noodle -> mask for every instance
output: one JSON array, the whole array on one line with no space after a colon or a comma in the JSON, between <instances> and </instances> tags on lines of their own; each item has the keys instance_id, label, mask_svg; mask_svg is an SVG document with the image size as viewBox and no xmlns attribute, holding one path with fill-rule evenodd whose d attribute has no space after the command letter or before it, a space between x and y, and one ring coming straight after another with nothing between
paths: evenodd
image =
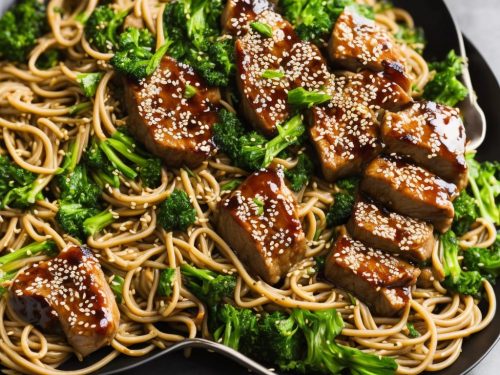
<instances>
[{"instance_id":1,"label":"noodle","mask_svg":"<svg viewBox=\"0 0 500 375\"><path fill-rule=\"evenodd\" d=\"M399 318L375 317L366 306L317 276L313 257L326 252L333 240L335 231L326 227L325 211L332 202L336 186L316 178L298 194L299 210L307 238L307 258L293 267L279 289L252 277L229 246L212 228L210 221L217 213L217 204L225 193L221 187L225 182L245 176L246 172L232 165L225 156L219 155L207 161L191 174L186 169L163 169L161 185L154 189L145 188L132 181L124 180L121 188L107 188L103 196L117 220L100 234L87 240L110 280L117 274L125 279L119 331L112 343L112 351L93 365L76 371L61 371L56 369L76 353L62 336L43 334L32 325L24 323L8 307L6 297L0 299L0 363L7 368L6 373L69 374L89 374L105 366L119 355L142 356L156 349L163 349L186 338L208 335L206 307L184 287L178 269L171 297L161 298L156 295L160 271L168 267L175 268L187 260L200 267L237 275L237 283L234 298L236 305L259 310L301 308L316 310L335 308L341 313L346 325L341 338L345 343L371 353L394 357L399 365L398 374L411 374L441 370L451 365L459 356L464 338L485 328L494 317L496 306L494 291L488 282L483 282L489 307L484 317L471 296L450 295L438 281L429 289L414 288L412 303ZM6 63L0 63L0 142L0 154L7 154L20 166L39 175L42 189L54 189L51 182L60 166L69 141L77 139L79 160L91 136L106 139L126 120L122 111L114 72L107 63L113 55L96 51L85 38L82 25L75 18L80 13L90 14L98 4L97 0L82 1L76 7L63 0L52 0L48 7L48 22L51 32L39 41L32 53L27 66L22 68ZM0 254L18 249L33 241L54 240L60 249L78 241L60 231L55 218L58 209L55 201L38 201L27 213L10 208L0 212ZM176 188L184 190L192 200L198 221L187 233L168 233L157 224L155 209ZM154 0L119 0L112 5L118 10L131 9L132 15L157 36L157 48L164 42L161 17L165 4ZM99 70L105 70L90 110L69 116L70 106L88 100L81 95L76 79L78 73ZM480 218L472 230L460 239L462 249L491 246L497 233L494 225ZM417 96L429 79L429 69L423 57L404 44L402 50L409 64ZM396 34L400 21L413 28L413 18L402 9L389 9L377 15L376 22ZM66 50L67 59L49 70L39 70L35 65L43 53L53 47ZM443 273L439 255L440 247L438 242L431 258L436 273ZM408 336L407 322L413 323L423 334L415 339ZM43 256L33 256L15 265L23 267L47 258ZM277 160L273 162L292 168L298 160ZM221 103L230 110L235 111L229 100Z\"/></svg>"}]
</instances>

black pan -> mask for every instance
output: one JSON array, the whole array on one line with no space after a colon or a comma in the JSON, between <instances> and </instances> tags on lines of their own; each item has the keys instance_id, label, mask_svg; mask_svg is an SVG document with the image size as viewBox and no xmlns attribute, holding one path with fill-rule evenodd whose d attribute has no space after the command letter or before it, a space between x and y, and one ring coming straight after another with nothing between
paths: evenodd
<instances>
[{"instance_id":1,"label":"black pan","mask_svg":"<svg viewBox=\"0 0 500 375\"><path fill-rule=\"evenodd\" d=\"M165 353L159 352L154 352L144 357L138 358L121 356L97 373L103 375L113 373L121 373L127 375L142 373L147 374L191 375L204 374L248 374L248 370L240 366L235 362L220 355L203 350L194 349L190 358L185 358L182 352ZM488 126L488 132L485 142L479 151L479 158L483 160L500 160L500 148L497 143L500 138L500 112L498 108L498 101L500 97L500 87L494 75L486 62L478 51L466 38L465 45L470 64L470 72L473 84L479 98L479 103L486 115ZM428 40L428 44L425 55L427 59L443 59L450 49L460 50L456 27L453 18L442 0L395 0L395 4L410 11L417 24L424 28ZM456 375L468 373L488 354L500 337L500 315L498 311L493 321L486 329L465 340L462 353L454 365L435 375ZM81 368L94 362L106 353L101 352L86 359L84 363L79 362L75 359L67 362L61 369L76 369ZM496 285L495 289L496 297L500 299L500 285Z\"/></svg>"}]
</instances>

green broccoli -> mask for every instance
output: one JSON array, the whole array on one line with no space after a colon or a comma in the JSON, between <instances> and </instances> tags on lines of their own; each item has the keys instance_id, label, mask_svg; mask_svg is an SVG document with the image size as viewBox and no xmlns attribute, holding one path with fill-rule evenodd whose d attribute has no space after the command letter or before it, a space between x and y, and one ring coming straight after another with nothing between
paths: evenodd
<instances>
[{"instance_id":1,"label":"green broccoli","mask_svg":"<svg viewBox=\"0 0 500 375\"><path fill-rule=\"evenodd\" d=\"M179 0L169 2L165 9L163 17L164 23L164 31L166 39L169 43L169 55L182 62L193 67L209 86L227 86L235 70L234 57L234 44L230 38L221 38L220 20L223 8L222 0Z\"/></svg>"},{"instance_id":2,"label":"green broccoli","mask_svg":"<svg viewBox=\"0 0 500 375\"><path fill-rule=\"evenodd\" d=\"M422 54L426 45L426 41L424 31L422 28L414 27L410 27L405 24L398 24L398 30L395 36L396 39L407 44L410 48L414 49L417 53Z\"/></svg>"},{"instance_id":3,"label":"green broccoli","mask_svg":"<svg viewBox=\"0 0 500 375\"><path fill-rule=\"evenodd\" d=\"M300 191L302 188L308 184L314 170L314 166L312 160L305 154L303 153L298 156L298 161L295 167L285 172L285 177L289 180L291 189L296 192Z\"/></svg>"},{"instance_id":4,"label":"green broccoli","mask_svg":"<svg viewBox=\"0 0 500 375\"><path fill-rule=\"evenodd\" d=\"M408 322L406 325L407 328L409 333L409 337L412 338L416 338L421 336L420 332L416 329L413 323Z\"/></svg>"},{"instance_id":5,"label":"green broccoli","mask_svg":"<svg viewBox=\"0 0 500 375\"><path fill-rule=\"evenodd\" d=\"M123 289L125 280L122 277L118 275L114 275L114 276L110 283L110 287L113 293L118 304L121 304L123 300Z\"/></svg>"},{"instance_id":6,"label":"green broccoli","mask_svg":"<svg viewBox=\"0 0 500 375\"><path fill-rule=\"evenodd\" d=\"M330 208L327 214L327 225L331 227L338 226L345 224L348 220L351 215L353 207L355 202L355 198L353 194L343 192L339 192L334 194L334 202Z\"/></svg>"},{"instance_id":7,"label":"green broccoli","mask_svg":"<svg viewBox=\"0 0 500 375\"><path fill-rule=\"evenodd\" d=\"M310 108L317 105L330 101L332 98L332 96L323 92L315 91L308 91L301 87L288 91L288 103L295 106L305 108Z\"/></svg>"},{"instance_id":8,"label":"green broccoli","mask_svg":"<svg viewBox=\"0 0 500 375\"><path fill-rule=\"evenodd\" d=\"M159 283L157 291L157 294L162 297L170 297L173 291L173 287L176 277L176 268L167 268L160 271Z\"/></svg>"},{"instance_id":9,"label":"green broccoli","mask_svg":"<svg viewBox=\"0 0 500 375\"><path fill-rule=\"evenodd\" d=\"M241 180L235 179L234 179L220 186L221 191L232 191L238 187L242 182Z\"/></svg>"},{"instance_id":10,"label":"green broccoli","mask_svg":"<svg viewBox=\"0 0 500 375\"><path fill-rule=\"evenodd\" d=\"M103 76L103 73L98 72L96 73L81 73L77 74L77 81L79 84L86 97L90 98L94 97L98 86Z\"/></svg>"},{"instance_id":11,"label":"green broccoli","mask_svg":"<svg viewBox=\"0 0 500 375\"><path fill-rule=\"evenodd\" d=\"M480 216L490 221L499 227L500 224L500 205L498 201L500 193L500 162L486 162L480 163L474 159L474 154L471 153L466 155L466 159L469 170L469 186L478 208Z\"/></svg>"},{"instance_id":12,"label":"green broccoli","mask_svg":"<svg viewBox=\"0 0 500 375\"><path fill-rule=\"evenodd\" d=\"M114 222L116 219L112 212L105 210L91 217L87 217L83 222L83 231L86 236L92 236L102 231L106 227Z\"/></svg>"},{"instance_id":13,"label":"green broccoli","mask_svg":"<svg viewBox=\"0 0 500 375\"><path fill-rule=\"evenodd\" d=\"M20 167L11 160L10 157L0 155L0 193L3 198L0 201L0 209L8 206L12 208L26 209L33 205L38 200L42 200L43 198L42 191L44 187L35 174Z\"/></svg>"},{"instance_id":14,"label":"green broccoli","mask_svg":"<svg viewBox=\"0 0 500 375\"><path fill-rule=\"evenodd\" d=\"M118 29L119 29L128 13L128 10L120 12L115 12L110 6L102 5L95 8L95 9L86 21L84 29L86 39L92 46L101 52L110 52L117 44Z\"/></svg>"},{"instance_id":15,"label":"green broccoli","mask_svg":"<svg viewBox=\"0 0 500 375\"><path fill-rule=\"evenodd\" d=\"M258 323L258 319L256 315L252 310L236 308L229 304L225 304L217 308L210 307L210 313L217 315L211 319L217 327L213 333L215 341L219 342L236 350L239 350L245 354L251 356L254 352L255 346L258 340L259 331L257 327Z\"/></svg>"},{"instance_id":16,"label":"green broccoli","mask_svg":"<svg viewBox=\"0 0 500 375\"><path fill-rule=\"evenodd\" d=\"M443 249L443 258L442 260L445 277L443 284L448 288L461 294L468 295L479 296L481 291L483 278L479 271L463 271L460 265L458 257L459 253L459 245L455 233L451 230L440 236Z\"/></svg>"},{"instance_id":17,"label":"green broccoli","mask_svg":"<svg viewBox=\"0 0 500 375\"><path fill-rule=\"evenodd\" d=\"M11 280L16 276L17 272L21 267L19 261L34 256L45 255L49 257L53 257L57 255L58 250L54 241L44 241L38 243L34 242L10 253L0 256L0 297L8 290L2 284Z\"/></svg>"},{"instance_id":18,"label":"green broccoli","mask_svg":"<svg viewBox=\"0 0 500 375\"><path fill-rule=\"evenodd\" d=\"M301 39L309 40L324 46L329 38L330 34L337 19L347 6L353 7L362 15L373 20L374 16L373 9L369 6L357 4L355 0L280 0L279 4L283 11L284 17L290 21L295 27L298 34Z\"/></svg>"},{"instance_id":19,"label":"green broccoli","mask_svg":"<svg viewBox=\"0 0 500 375\"><path fill-rule=\"evenodd\" d=\"M476 271L480 272L482 276L489 280L490 282L495 283L495 279L500 276L500 235L497 235L497 238L494 244L489 248L471 248L463 252L464 259L463 260L463 267L469 271Z\"/></svg>"},{"instance_id":20,"label":"green broccoli","mask_svg":"<svg viewBox=\"0 0 500 375\"><path fill-rule=\"evenodd\" d=\"M185 231L190 226L194 224L196 220L196 212L186 192L182 190L175 189L169 197L165 201L160 204L157 215L159 224L164 228L168 230L176 230Z\"/></svg>"},{"instance_id":21,"label":"green broccoli","mask_svg":"<svg viewBox=\"0 0 500 375\"><path fill-rule=\"evenodd\" d=\"M84 155L85 162L90 168L91 174L93 178L100 187L103 188L108 185L117 188L120 186L120 180L116 172L116 167L111 164L111 163L99 146L100 141L93 139L90 145L87 149Z\"/></svg>"},{"instance_id":22,"label":"green broccoli","mask_svg":"<svg viewBox=\"0 0 500 375\"><path fill-rule=\"evenodd\" d=\"M47 30L46 13L46 9L44 2L36 0L20 0L6 12L3 15L0 19L0 56L5 59L13 61L24 62L27 60L29 54L35 45L37 39L43 35Z\"/></svg>"},{"instance_id":23,"label":"green broccoli","mask_svg":"<svg viewBox=\"0 0 500 375\"><path fill-rule=\"evenodd\" d=\"M72 236L81 240L85 238L85 233L83 229L83 225L84 221L99 213L99 209L95 207L86 207L81 204L63 201L59 201L59 209L56 215L56 219L64 231Z\"/></svg>"},{"instance_id":24,"label":"green broccoli","mask_svg":"<svg viewBox=\"0 0 500 375\"><path fill-rule=\"evenodd\" d=\"M234 294L234 290L236 285L236 277L229 275L221 275L207 269L199 269L186 263L181 266L181 272L186 281L187 288L198 298L209 306L215 306L220 304L227 298L232 298Z\"/></svg>"},{"instance_id":25,"label":"green broccoli","mask_svg":"<svg viewBox=\"0 0 500 375\"><path fill-rule=\"evenodd\" d=\"M425 86L423 95L425 99L431 100L435 102L451 106L455 106L460 102L466 98L468 94L468 90L458 78L462 73L462 68L464 63L462 58L458 57L453 50L451 50L444 61L432 63L430 65L430 69L435 71L435 77Z\"/></svg>"},{"instance_id":26,"label":"green broccoli","mask_svg":"<svg viewBox=\"0 0 500 375\"><path fill-rule=\"evenodd\" d=\"M150 75L155 71L166 52L170 44L168 41L154 53L154 39L152 35L147 29L127 28L119 37L117 50L110 62L117 71L134 79L139 80Z\"/></svg>"},{"instance_id":27,"label":"green broccoli","mask_svg":"<svg viewBox=\"0 0 500 375\"><path fill-rule=\"evenodd\" d=\"M49 69L55 67L61 59L62 55L59 50L55 49L50 49L42 54L37 60L36 63L36 67L39 69Z\"/></svg>"},{"instance_id":28,"label":"green broccoli","mask_svg":"<svg viewBox=\"0 0 500 375\"><path fill-rule=\"evenodd\" d=\"M453 225L452 229L458 236L462 236L464 234L468 231L479 216L476 203L474 198L469 195L466 190L463 190L453 203L455 213Z\"/></svg>"}]
</instances>

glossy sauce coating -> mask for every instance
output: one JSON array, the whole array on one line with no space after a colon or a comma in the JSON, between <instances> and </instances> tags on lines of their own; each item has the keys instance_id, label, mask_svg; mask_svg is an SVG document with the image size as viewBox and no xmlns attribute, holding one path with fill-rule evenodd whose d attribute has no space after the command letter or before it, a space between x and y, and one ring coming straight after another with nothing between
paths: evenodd
<instances>
[{"instance_id":1,"label":"glossy sauce coating","mask_svg":"<svg viewBox=\"0 0 500 375\"><path fill-rule=\"evenodd\" d=\"M194 71L191 67L176 61L170 57L164 57L158 69L150 76L137 83L131 80L127 81L127 102L129 113L129 128L136 138L144 142L148 150L160 157L170 166L178 166L187 165L191 167L197 166L215 152L215 146L212 137L212 127L218 120L217 112L219 108L220 95L218 89L207 87L203 80ZM186 85L193 86L196 90L195 96L186 98Z\"/></svg>"},{"instance_id":2,"label":"glossy sauce coating","mask_svg":"<svg viewBox=\"0 0 500 375\"><path fill-rule=\"evenodd\" d=\"M28 323L33 324L46 333L65 333L70 344L74 346L76 351L83 355L87 355L109 342L114 336L118 328L120 316L114 297L104 277L98 261L87 247L73 246L62 251L56 258L35 264L28 268L17 276L10 289L9 304L19 317Z\"/></svg>"},{"instance_id":3,"label":"glossy sauce coating","mask_svg":"<svg viewBox=\"0 0 500 375\"><path fill-rule=\"evenodd\" d=\"M295 199L283 180L282 171L264 170L250 175L240 186L220 203L219 231L224 239L230 243L232 247L251 269L269 283L276 283L294 264L302 259L305 251L305 237L297 211L297 205Z\"/></svg>"},{"instance_id":4,"label":"glossy sauce coating","mask_svg":"<svg viewBox=\"0 0 500 375\"><path fill-rule=\"evenodd\" d=\"M424 101L416 103L404 110L396 113L386 113L382 126L382 136L389 152L393 152L408 156L418 164L435 173L444 179L457 184L461 189L467 185L467 165L465 159L465 152L466 138L465 129L458 110L444 105Z\"/></svg>"},{"instance_id":5,"label":"glossy sauce coating","mask_svg":"<svg viewBox=\"0 0 500 375\"><path fill-rule=\"evenodd\" d=\"M222 26L225 32L237 36L243 36L248 30L247 24L254 21L257 15L267 10L274 10L275 7L273 3L267 0L227 0L222 17Z\"/></svg>"}]
</instances>

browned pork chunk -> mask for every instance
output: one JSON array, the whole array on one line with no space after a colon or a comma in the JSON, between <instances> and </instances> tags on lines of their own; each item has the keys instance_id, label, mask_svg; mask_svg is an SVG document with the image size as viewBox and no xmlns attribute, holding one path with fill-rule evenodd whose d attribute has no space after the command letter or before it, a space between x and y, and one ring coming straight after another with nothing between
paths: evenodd
<instances>
[{"instance_id":1,"label":"browned pork chunk","mask_svg":"<svg viewBox=\"0 0 500 375\"><path fill-rule=\"evenodd\" d=\"M381 251L366 246L362 243L351 238L347 235L343 235L336 240L326 261L325 268L325 275L334 285L344 289L356 295L365 303L375 309L376 313L382 316L391 316L401 311L411 300L411 287L416 283L420 270L412 266L408 263Z\"/></svg>"},{"instance_id":2,"label":"browned pork chunk","mask_svg":"<svg viewBox=\"0 0 500 375\"><path fill-rule=\"evenodd\" d=\"M461 191L467 184L467 165L465 159L465 152L466 138L465 129L457 109L431 102L419 102L402 111L395 113L386 113L382 126L381 133L388 152L409 156L414 162L444 179L457 185Z\"/></svg>"},{"instance_id":3,"label":"browned pork chunk","mask_svg":"<svg viewBox=\"0 0 500 375\"><path fill-rule=\"evenodd\" d=\"M138 82L126 81L126 102L129 113L128 124L130 131L139 141L143 142L148 150L163 159L168 166L178 167L184 165L191 167L196 167L214 153L215 147L212 138L212 127L217 122L220 96L219 89L208 87L191 67L176 61L170 57L164 57L158 69L149 77ZM195 91L193 96L185 94L187 87Z\"/></svg>"},{"instance_id":4,"label":"browned pork chunk","mask_svg":"<svg viewBox=\"0 0 500 375\"><path fill-rule=\"evenodd\" d=\"M397 110L412 102L412 97L397 84L384 72L377 73L366 70L363 70L358 73L352 73L336 77L337 86L342 89L343 94L352 100L364 105L375 111L382 109L389 110Z\"/></svg>"},{"instance_id":5,"label":"browned pork chunk","mask_svg":"<svg viewBox=\"0 0 500 375\"><path fill-rule=\"evenodd\" d=\"M353 71L366 68L376 71L385 71L391 78L391 79L401 86L404 91L409 91L411 87L411 81L407 74L406 64L403 56L393 37L387 31L376 25L374 21L366 18L361 15L352 7L347 6L336 22L329 44L329 54L332 61Z\"/></svg>"},{"instance_id":6,"label":"browned pork chunk","mask_svg":"<svg viewBox=\"0 0 500 375\"><path fill-rule=\"evenodd\" d=\"M218 230L221 236L237 253L246 266L268 283L275 284L288 272L293 265L301 260L304 256L306 248L305 236L297 212L297 205L293 195L284 182L282 171L264 170L250 175L231 195L220 202L220 212L218 220Z\"/></svg>"},{"instance_id":7,"label":"browned pork chunk","mask_svg":"<svg viewBox=\"0 0 500 375\"><path fill-rule=\"evenodd\" d=\"M409 163L397 157L381 156L371 162L365 171L361 184L361 189L390 209L407 216L431 222L438 231L445 232L450 228L454 215L454 209L452 201L457 195L456 186L443 180L422 168Z\"/></svg>"},{"instance_id":8,"label":"browned pork chunk","mask_svg":"<svg viewBox=\"0 0 500 375\"><path fill-rule=\"evenodd\" d=\"M288 104L288 91L293 88L284 70L284 58L298 39L291 25L279 15L271 11L263 11L254 20L268 26L272 29L272 36L265 35L251 27L243 37L237 40L235 45L237 70L236 77L237 85L242 97L242 106L243 112L248 122L268 136L275 134L277 130L276 125L284 122L291 116L291 110ZM266 72L281 72L284 76L278 79L266 77Z\"/></svg>"},{"instance_id":9,"label":"browned pork chunk","mask_svg":"<svg viewBox=\"0 0 500 375\"><path fill-rule=\"evenodd\" d=\"M267 0L227 0L221 19L223 28L225 32L233 35L240 36L244 34L248 31L248 24L253 21L254 21L258 14L259 14L266 10L273 10L275 7L273 3Z\"/></svg>"},{"instance_id":10,"label":"browned pork chunk","mask_svg":"<svg viewBox=\"0 0 500 375\"><path fill-rule=\"evenodd\" d=\"M340 94L326 105L318 106L311 109L309 119L311 126L309 131L311 139L318 154L324 176L329 181L334 181L342 177L360 173L364 165L378 155L381 150L381 145L378 139L378 126L375 114L368 108L360 104L347 102Z\"/></svg>"},{"instance_id":11,"label":"browned pork chunk","mask_svg":"<svg viewBox=\"0 0 500 375\"><path fill-rule=\"evenodd\" d=\"M13 282L11 288L8 302L15 313L23 320L38 327L43 331L49 333L64 333L68 341L79 354L86 356L112 341L118 329L120 318L120 314L114 297L97 260L88 248L81 246L72 246L62 251L56 258L35 264L21 272Z\"/></svg>"},{"instance_id":12,"label":"browned pork chunk","mask_svg":"<svg viewBox=\"0 0 500 375\"><path fill-rule=\"evenodd\" d=\"M361 241L369 246L392 253L398 254L406 258L420 263L428 261L431 256L434 244L433 226L421 220L411 218L386 210L368 199L360 196L354 206L353 212L347 226L349 232L354 239Z\"/></svg>"}]
</instances>

